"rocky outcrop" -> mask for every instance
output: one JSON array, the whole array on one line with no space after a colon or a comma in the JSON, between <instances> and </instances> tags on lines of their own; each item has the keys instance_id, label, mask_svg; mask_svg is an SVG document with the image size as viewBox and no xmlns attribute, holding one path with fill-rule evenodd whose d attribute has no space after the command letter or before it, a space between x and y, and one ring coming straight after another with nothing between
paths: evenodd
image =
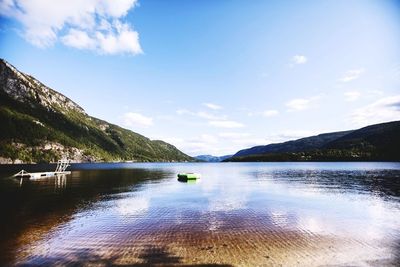
<instances>
[{"instance_id":1,"label":"rocky outcrop","mask_svg":"<svg viewBox=\"0 0 400 267\"><path fill-rule=\"evenodd\" d=\"M86 114L83 108L64 95L42 84L42 83L31 76L18 71L14 66L2 59L0 59L0 90L2 90L9 96L18 101L32 105L39 104L49 109L50 110L63 112L71 110L84 114Z\"/></svg>"}]
</instances>

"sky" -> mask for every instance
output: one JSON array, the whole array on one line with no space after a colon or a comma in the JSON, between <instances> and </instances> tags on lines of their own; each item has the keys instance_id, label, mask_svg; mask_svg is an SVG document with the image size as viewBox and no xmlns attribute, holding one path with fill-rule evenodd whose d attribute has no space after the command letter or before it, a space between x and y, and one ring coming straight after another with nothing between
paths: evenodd
<instances>
[{"instance_id":1,"label":"sky","mask_svg":"<svg viewBox=\"0 0 400 267\"><path fill-rule=\"evenodd\" d=\"M103 119L151 138L167 141L191 156L203 154L221 155L232 154L243 148L290 140L326 132L354 129L381 122L400 120L400 1L380 0L272 1L206 0L202 1L166 0L0 0L0 56L22 71L32 75L50 87L64 94L83 107L89 115Z\"/></svg>"}]
</instances>

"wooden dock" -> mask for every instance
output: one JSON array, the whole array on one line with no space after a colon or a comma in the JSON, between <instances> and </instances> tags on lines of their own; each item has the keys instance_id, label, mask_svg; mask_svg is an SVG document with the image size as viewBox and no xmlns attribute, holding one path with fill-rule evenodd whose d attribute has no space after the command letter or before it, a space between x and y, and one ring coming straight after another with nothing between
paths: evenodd
<instances>
[{"instance_id":1,"label":"wooden dock","mask_svg":"<svg viewBox=\"0 0 400 267\"><path fill-rule=\"evenodd\" d=\"M56 176L61 175L71 174L71 172L66 170L70 165L70 161L68 160L60 160L57 162L57 166L54 172L28 172L24 170L22 170L19 172L13 175L14 177L19 178L23 178L38 179L52 177Z\"/></svg>"}]
</instances>

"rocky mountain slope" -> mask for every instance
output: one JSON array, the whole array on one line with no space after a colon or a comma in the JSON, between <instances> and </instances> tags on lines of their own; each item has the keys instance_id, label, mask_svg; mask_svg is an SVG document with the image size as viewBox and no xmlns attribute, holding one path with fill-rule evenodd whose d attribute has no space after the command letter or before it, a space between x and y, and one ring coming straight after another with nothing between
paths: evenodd
<instances>
[{"instance_id":1,"label":"rocky mountain slope","mask_svg":"<svg viewBox=\"0 0 400 267\"><path fill-rule=\"evenodd\" d=\"M5 163L38 162L48 162L55 161L64 155L77 162L100 161L193 161L191 157L181 152L174 146L159 140L151 140L139 134L90 116L77 104L67 97L48 87L31 76L21 72L4 60L0 60L0 162Z\"/></svg>"}]
</instances>

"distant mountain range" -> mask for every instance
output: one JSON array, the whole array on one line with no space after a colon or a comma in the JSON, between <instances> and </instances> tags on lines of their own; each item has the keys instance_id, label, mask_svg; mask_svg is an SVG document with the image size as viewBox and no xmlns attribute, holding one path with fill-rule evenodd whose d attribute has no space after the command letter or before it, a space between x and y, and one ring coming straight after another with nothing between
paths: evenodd
<instances>
[{"instance_id":1,"label":"distant mountain range","mask_svg":"<svg viewBox=\"0 0 400 267\"><path fill-rule=\"evenodd\" d=\"M174 146L159 140L151 140L139 134L99 119L89 116L84 109L67 97L46 86L31 76L21 72L4 60L0 60L0 163L8 163L51 162L65 156L77 162L100 161L138 161L142 162L153 161L193 161L194 159L180 151Z\"/></svg>"},{"instance_id":2,"label":"distant mountain range","mask_svg":"<svg viewBox=\"0 0 400 267\"><path fill-rule=\"evenodd\" d=\"M356 130L328 133L322 134L315 136L303 138L297 140L262 146L257 146L247 149L240 150L230 158L224 160L227 161L375 161L400 161L400 121L384 123L369 126Z\"/></svg>"},{"instance_id":3,"label":"distant mountain range","mask_svg":"<svg viewBox=\"0 0 400 267\"><path fill-rule=\"evenodd\" d=\"M194 158L200 161L209 162L220 162L228 158L232 157L232 155L219 156L205 155L198 155L200 156L195 156Z\"/></svg>"}]
</instances>

